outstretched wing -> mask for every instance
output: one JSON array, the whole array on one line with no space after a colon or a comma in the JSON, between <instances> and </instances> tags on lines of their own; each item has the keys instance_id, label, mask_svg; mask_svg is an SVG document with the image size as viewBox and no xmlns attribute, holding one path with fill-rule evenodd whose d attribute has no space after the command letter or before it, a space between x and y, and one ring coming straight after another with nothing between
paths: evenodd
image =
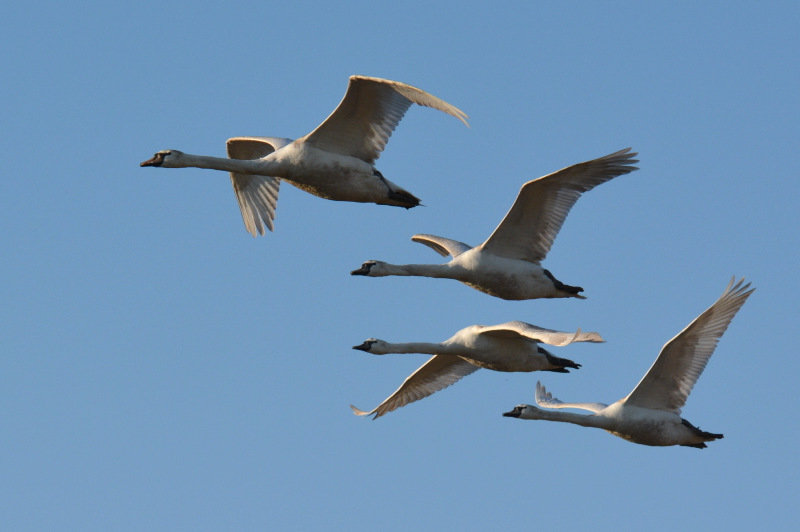
<instances>
[{"instance_id":1,"label":"outstretched wing","mask_svg":"<svg viewBox=\"0 0 800 532\"><path fill-rule=\"evenodd\" d=\"M316 147L329 152L356 157L370 164L374 164L383 150L391 135L412 103L437 109L458 118L466 124L467 115L460 110L444 101L424 91L403 83L383 79L358 76L351 76L347 90L342 101L329 117L313 131L301 139Z\"/></svg>"},{"instance_id":2,"label":"outstretched wing","mask_svg":"<svg viewBox=\"0 0 800 532\"><path fill-rule=\"evenodd\" d=\"M675 337L665 344L655 362L626 399L626 404L675 412L679 414L696 382L714 351L720 339L737 313L754 289L748 290L750 283L743 286L744 279L740 279L734 286L735 277L719 299Z\"/></svg>"},{"instance_id":3,"label":"outstretched wing","mask_svg":"<svg viewBox=\"0 0 800 532\"><path fill-rule=\"evenodd\" d=\"M545 258L572 207L583 193L620 175L629 173L637 169L632 164L638 162L628 148L600 158L573 165L548 175L526 183L522 186L517 198L503 220L482 246L484 250L500 256L538 263Z\"/></svg>"},{"instance_id":4,"label":"outstretched wing","mask_svg":"<svg viewBox=\"0 0 800 532\"><path fill-rule=\"evenodd\" d=\"M441 255L445 257L449 255L454 258L463 253L471 249L471 246L464 243L445 238L432 235L422 234L416 234L410 239L415 242L421 243L429 247Z\"/></svg>"},{"instance_id":5,"label":"outstretched wing","mask_svg":"<svg viewBox=\"0 0 800 532\"><path fill-rule=\"evenodd\" d=\"M263 235L265 227L272 231L280 183L278 178L268 176L252 175L234 172L230 172L231 179L245 226L248 232L254 236ZM258 137L236 137L228 140L226 145L229 158L246 160L259 159L289 144L293 140L284 138Z\"/></svg>"},{"instance_id":6,"label":"outstretched wing","mask_svg":"<svg viewBox=\"0 0 800 532\"><path fill-rule=\"evenodd\" d=\"M555 409L568 408L582 409L596 413L608 407L608 405L601 403L565 403L553 397L540 382L537 382L535 399L538 405L542 407Z\"/></svg>"},{"instance_id":7,"label":"outstretched wing","mask_svg":"<svg viewBox=\"0 0 800 532\"><path fill-rule=\"evenodd\" d=\"M356 415L368 415L375 414L374 419L408 404L426 397L453 384L462 378L474 372L480 368L456 356L435 355L408 377L400 387L377 407L371 411L367 412L350 405Z\"/></svg>"},{"instance_id":8,"label":"outstretched wing","mask_svg":"<svg viewBox=\"0 0 800 532\"><path fill-rule=\"evenodd\" d=\"M597 332L583 332L579 329L574 333L557 331L539 327L519 321L514 321L506 323L492 326L479 326L477 333L500 337L525 337L540 343L544 343L556 346L562 346L567 345L573 342L604 342L605 340Z\"/></svg>"}]
</instances>

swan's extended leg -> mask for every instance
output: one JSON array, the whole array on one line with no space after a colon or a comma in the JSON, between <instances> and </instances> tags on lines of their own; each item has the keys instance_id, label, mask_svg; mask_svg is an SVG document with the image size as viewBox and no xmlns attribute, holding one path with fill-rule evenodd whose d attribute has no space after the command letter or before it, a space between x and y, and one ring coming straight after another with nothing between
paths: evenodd
<instances>
[{"instance_id":1,"label":"swan's extended leg","mask_svg":"<svg viewBox=\"0 0 800 532\"><path fill-rule=\"evenodd\" d=\"M581 287L578 287L567 285L558 280L553 276L549 270L543 269L545 274L553 283L556 288L565 292L573 294L577 294L585 290Z\"/></svg>"},{"instance_id":2,"label":"swan's extended leg","mask_svg":"<svg viewBox=\"0 0 800 532\"><path fill-rule=\"evenodd\" d=\"M548 351L541 347L538 347L538 352L544 355L551 364L561 367L544 371L548 371L564 373L570 373L566 368L571 368L578 369L582 366L568 359L557 357Z\"/></svg>"},{"instance_id":3,"label":"swan's extended leg","mask_svg":"<svg viewBox=\"0 0 800 532\"><path fill-rule=\"evenodd\" d=\"M421 200L412 194L400 188L393 188L389 182L382 175L377 169L373 169L374 175L380 179L386 186L388 190L388 195L390 199L403 203L401 206L407 209L420 205Z\"/></svg>"}]
</instances>

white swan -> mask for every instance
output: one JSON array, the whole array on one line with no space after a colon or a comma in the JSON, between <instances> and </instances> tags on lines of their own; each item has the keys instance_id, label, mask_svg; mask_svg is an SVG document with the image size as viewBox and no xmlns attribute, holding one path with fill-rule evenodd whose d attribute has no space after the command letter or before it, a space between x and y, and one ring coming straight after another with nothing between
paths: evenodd
<instances>
[{"instance_id":1,"label":"white swan","mask_svg":"<svg viewBox=\"0 0 800 532\"><path fill-rule=\"evenodd\" d=\"M509 372L549 371L567 373L567 368L579 368L579 365L570 360L556 357L537 344L541 343L562 346L575 342L604 342L599 333L587 332L566 333L542 328L518 321L514 321L500 325L488 326L474 325L458 331L452 338L440 343L391 343L372 338L353 348L378 355L390 353L422 353L435 355L418 369L388 398L369 413L350 405L357 415L375 415L375 419L389 412L430 395L450 385L480 368Z\"/></svg>"},{"instance_id":2,"label":"white swan","mask_svg":"<svg viewBox=\"0 0 800 532\"><path fill-rule=\"evenodd\" d=\"M600 428L631 442L654 446L681 445L705 449L705 442L720 439L723 435L702 431L680 416L681 410L721 337L738 311L754 289L748 290L750 284L742 286L743 278L734 286L733 279L721 297L687 327L665 345L653 365L632 392L625 398L609 406L601 403L565 403L553 398L539 382L536 388L536 401L539 406L550 408L576 408L591 411L592 415L547 411L531 405L519 405L502 416L566 422L588 427Z\"/></svg>"},{"instance_id":3,"label":"white swan","mask_svg":"<svg viewBox=\"0 0 800 532\"><path fill-rule=\"evenodd\" d=\"M297 140L269 137L235 137L226 141L229 159L186 154L176 150L162 150L140 165L173 168L193 167L229 171L246 229L254 236L264 233L264 226L272 232L280 178L305 191L325 199L399 206L409 209L420 204L419 199L382 176L373 166L394 130L412 103L440 110L457 118L466 124L467 115L455 107L428 93L404 83L369 77L351 76L345 97L330 116L312 132Z\"/></svg>"},{"instance_id":4,"label":"white swan","mask_svg":"<svg viewBox=\"0 0 800 532\"><path fill-rule=\"evenodd\" d=\"M540 266L571 209L582 193L616 177L637 170L632 164L638 162L629 148L597 159L577 164L524 184L511 208L500 224L484 243L475 247L449 239L425 234L414 235L411 240L427 245L443 256L452 255L452 260L446 264L394 265L372 259L350 274L374 277L397 275L456 279L482 292L507 300L521 300L541 298L585 297L578 294L583 288L565 285Z\"/></svg>"}]
</instances>

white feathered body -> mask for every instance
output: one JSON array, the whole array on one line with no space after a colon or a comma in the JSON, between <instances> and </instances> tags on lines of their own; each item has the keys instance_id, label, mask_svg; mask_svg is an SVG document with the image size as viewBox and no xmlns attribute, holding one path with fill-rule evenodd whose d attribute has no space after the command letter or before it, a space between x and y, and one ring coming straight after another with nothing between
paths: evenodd
<instances>
[{"instance_id":1,"label":"white feathered body","mask_svg":"<svg viewBox=\"0 0 800 532\"><path fill-rule=\"evenodd\" d=\"M505 338L494 337L484 334L478 334L483 327L479 326L472 326L461 330L442 344L449 351L476 366L497 371L510 372L528 372L544 370L559 367L549 362L546 356L539 352L539 344L535 341L525 337Z\"/></svg>"},{"instance_id":2,"label":"white feathered body","mask_svg":"<svg viewBox=\"0 0 800 532\"><path fill-rule=\"evenodd\" d=\"M332 153L317 148L302 139L299 139L259 160L264 167L263 174L279 178L302 190L328 200L397 205L403 204L386 197L387 189L402 189L394 183L376 176L374 166L356 157Z\"/></svg>"},{"instance_id":3,"label":"white feathered body","mask_svg":"<svg viewBox=\"0 0 800 532\"><path fill-rule=\"evenodd\" d=\"M457 279L467 285L487 294L507 300L523 300L545 298L575 297L575 295L556 288L552 280L548 278L539 264L523 260L508 258L485 252L478 246L454 258L449 264Z\"/></svg>"},{"instance_id":4,"label":"white feathered body","mask_svg":"<svg viewBox=\"0 0 800 532\"><path fill-rule=\"evenodd\" d=\"M644 408L625 404L621 401L611 405L595 415L599 417L613 418L614 429L605 429L614 435L631 442L651 446L670 446L677 445L700 444L710 439L701 437L693 430L684 424L680 415L668 411Z\"/></svg>"}]
</instances>

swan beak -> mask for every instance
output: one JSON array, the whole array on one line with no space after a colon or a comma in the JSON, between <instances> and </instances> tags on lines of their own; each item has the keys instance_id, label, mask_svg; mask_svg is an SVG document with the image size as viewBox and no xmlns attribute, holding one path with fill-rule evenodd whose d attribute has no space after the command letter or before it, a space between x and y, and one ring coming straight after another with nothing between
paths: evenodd
<instances>
[{"instance_id":1,"label":"swan beak","mask_svg":"<svg viewBox=\"0 0 800 532\"><path fill-rule=\"evenodd\" d=\"M369 352L372 342L366 341L365 342L357 346L353 346L352 349L359 350L367 352Z\"/></svg>"},{"instance_id":2,"label":"swan beak","mask_svg":"<svg viewBox=\"0 0 800 532\"><path fill-rule=\"evenodd\" d=\"M140 167L152 166L159 167L163 162L164 156L160 152L152 158L144 162L140 163Z\"/></svg>"},{"instance_id":3,"label":"swan beak","mask_svg":"<svg viewBox=\"0 0 800 532\"><path fill-rule=\"evenodd\" d=\"M503 413L502 416L505 417L510 417L519 418L521 414L521 410L523 410L519 407L515 407L513 411Z\"/></svg>"},{"instance_id":4,"label":"swan beak","mask_svg":"<svg viewBox=\"0 0 800 532\"><path fill-rule=\"evenodd\" d=\"M372 264L368 263L364 263L359 269L351 271L350 274L353 275L359 275L366 276L369 274Z\"/></svg>"}]
</instances>

